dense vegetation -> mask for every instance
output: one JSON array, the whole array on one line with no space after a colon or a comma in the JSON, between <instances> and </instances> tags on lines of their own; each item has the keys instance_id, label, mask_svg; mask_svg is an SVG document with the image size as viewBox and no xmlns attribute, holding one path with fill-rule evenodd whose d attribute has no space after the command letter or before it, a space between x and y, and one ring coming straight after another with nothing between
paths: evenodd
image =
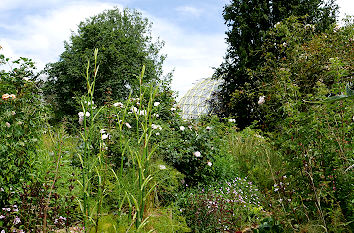
<instances>
[{"instance_id":1,"label":"dense vegetation","mask_svg":"<svg viewBox=\"0 0 354 233\"><path fill-rule=\"evenodd\" d=\"M82 80L76 103L71 105L72 112L60 113L65 117L57 121L56 109L61 103L57 93L43 92L42 87L56 85L52 78L44 86L31 60L24 58L13 61L1 54L0 63L4 68L0 72L0 194L0 232L215 232L351 232L353 228L353 159L354 113L353 62L354 24L350 19L341 28L333 24L323 31L317 31L302 18L291 16L265 31L263 42L258 49L263 64L247 71L259 88L255 91L251 86L244 86L243 95L254 101L250 117L258 120L240 131L234 119L210 116L194 121L182 120L169 84L149 76L160 69L137 64L126 67L137 76L128 80L135 84L123 97L104 91L106 81L101 74L111 63L104 55L115 50L82 46L89 63L85 62L82 51L68 49L57 63L51 64L53 70L72 62L79 66L66 70L65 78L69 86L71 74L77 79L81 76ZM122 13L108 11L79 26L84 30L98 26L86 27L90 22L111 13L118 17ZM53 98L58 105L50 105ZM83 38L73 36L78 42ZM63 56L70 51L71 57ZM121 79L111 79L112 83Z\"/></svg>"},{"instance_id":2,"label":"dense vegetation","mask_svg":"<svg viewBox=\"0 0 354 233\"><path fill-rule=\"evenodd\" d=\"M329 28L335 22L335 18L337 7L332 0L328 1L318 0L290 0L292 1L272 0L233 0L225 6L223 14L228 30L226 33L226 39L228 46L224 61L216 71L215 76L224 80L221 91L217 95L221 105L217 111L219 116L224 117L233 117L237 118L237 125L241 128L250 126L254 120L260 120L252 113L258 100L255 96L250 96L243 90L252 88L253 92L258 93L262 91L262 86L261 84L264 80L257 76L251 76L249 71L263 67L264 59L262 55L262 49L269 30L285 19L291 16L305 16L300 20L305 24L310 24L316 32L322 32ZM276 49L271 51L276 56L281 56L280 50ZM277 34L277 40L282 40L284 39L282 34Z\"/></svg>"}]
</instances>

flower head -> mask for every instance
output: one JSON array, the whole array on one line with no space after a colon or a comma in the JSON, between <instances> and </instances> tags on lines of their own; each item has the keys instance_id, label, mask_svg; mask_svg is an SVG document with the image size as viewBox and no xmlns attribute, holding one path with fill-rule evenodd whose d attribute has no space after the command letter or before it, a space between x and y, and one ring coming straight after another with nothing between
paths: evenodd
<instances>
[{"instance_id":1,"label":"flower head","mask_svg":"<svg viewBox=\"0 0 354 233\"><path fill-rule=\"evenodd\" d=\"M132 128L130 124L129 123L125 123L126 127L130 129L131 128Z\"/></svg>"},{"instance_id":2,"label":"flower head","mask_svg":"<svg viewBox=\"0 0 354 233\"><path fill-rule=\"evenodd\" d=\"M123 108L124 106L124 104L120 102L115 103L113 105L114 107L118 107Z\"/></svg>"},{"instance_id":3,"label":"flower head","mask_svg":"<svg viewBox=\"0 0 354 233\"><path fill-rule=\"evenodd\" d=\"M236 122L236 120L232 118L228 119L229 122Z\"/></svg>"},{"instance_id":4,"label":"flower head","mask_svg":"<svg viewBox=\"0 0 354 233\"><path fill-rule=\"evenodd\" d=\"M184 126L180 126L180 130L183 131L185 130L185 127Z\"/></svg>"},{"instance_id":5,"label":"flower head","mask_svg":"<svg viewBox=\"0 0 354 233\"><path fill-rule=\"evenodd\" d=\"M165 170L166 168L166 166L164 165L159 165L159 169L161 170Z\"/></svg>"},{"instance_id":6,"label":"flower head","mask_svg":"<svg viewBox=\"0 0 354 233\"><path fill-rule=\"evenodd\" d=\"M197 151L193 153L195 157L201 157L201 153L198 151Z\"/></svg>"},{"instance_id":7,"label":"flower head","mask_svg":"<svg viewBox=\"0 0 354 233\"><path fill-rule=\"evenodd\" d=\"M258 105L262 105L265 101L265 96L260 96L258 101Z\"/></svg>"},{"instance_id":8,"label":"flower head","mask_svg":"<svg viewBox=\"0 0 354 233\"><path fill-rule=\"evenodd\" d=\"M208 166L212 166L212 162L208 161L207 164Z\"/></svg>"},{"instance_id":9,"label":"flower head","mask_svg":"<svg viewBox=\"0 0 354 233\"><path fill-rule=\"evenodd\" d=\"M158 102L154 102L154 106L156 107L161 103Z\"/></svg>"},{"instance_id":10,"label":"flower head","mask_svg":"<svg viewBox=\"0 0 354 233\"><path fill-rule=\"evenodd\" d=\"M6 93L2 95L2 99L4 100L8 100L6 99L10 98L10 95Z\"/></svg>"}]
</instances>

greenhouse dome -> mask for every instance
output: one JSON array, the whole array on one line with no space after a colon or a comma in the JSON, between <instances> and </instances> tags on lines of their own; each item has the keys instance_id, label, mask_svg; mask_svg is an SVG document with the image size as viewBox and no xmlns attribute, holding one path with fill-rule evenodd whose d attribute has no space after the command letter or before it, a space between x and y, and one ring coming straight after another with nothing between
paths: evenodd
<instances>
[{"instance_id":1,"label":"greenhouse dome","mask_svg":"<svg viewBox=\"0 0 354 233\"><path fill-rule=\"evenodd\" d=\"M213 93L218 90L219 87L223 80L221 79L206 78L199 81L184 95L178 103L178 105L182 111L182 118L187 119L194 119L198 118L203 115L209 114L211 111L211 107L209 101L211 98Z\"/></svg>"}]
</instances>

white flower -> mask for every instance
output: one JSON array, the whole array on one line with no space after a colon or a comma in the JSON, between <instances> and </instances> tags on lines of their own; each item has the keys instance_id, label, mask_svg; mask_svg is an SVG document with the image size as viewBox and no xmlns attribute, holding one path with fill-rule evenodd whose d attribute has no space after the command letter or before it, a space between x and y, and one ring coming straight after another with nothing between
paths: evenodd
<instances>
[{"instance_id":1,"label":"white flower","mask_svg":"<svg viewBox=\"0 0 354 233\"><path fill-rule=\"evenodd\" d=\"M212 129L209 125L208 127L207 125L206 130L208 130L208 131Z\"/></svg>"},{"instance_id":2,"label":"white flower","mask_svg":"<svg viewBox=\"0 0 354 233\"><path fill-rule=\"evenodd\" d=\"M160 115L156 113L152 115L155 117L158 118L159 116Z\"/></svg>"},{"instance_id":3,"label":"white flower","mask_svg":"<svg viewBox=\"0 0 354 233\"><path fill-rule=\"evenodd\" d=\"M274 192L276 192L280 189L276 188L275 187Z\"/></svg>"},{"instance_id":4,"label":"white flower","mask_svg":"<svg viewBox=\"0 0 354 233\"><path fill-rule=\"evenodd\" d=\"M79 124L82 125L84 120L84 118L83 117L79 117Z\"/></svg>"},{"instance_id":5,"label":"white flower","mask_svg":"<svg viewBox=\"0 0 354 233\"><path fill-rule=\"evenodd\" d=\"M212 166L212 162L208 161L207 164L208 166Z\"/></svg>"},{"instance_id":6,"label":"white flower","mask_svg":"<svg viewBox=\"0 0 354 233\"><path fill-rule=\"evenodd\" d=\"M118 107L123 108L124 106L124 104L120 102L115 103L113 105L114 107Z\"/></svg>"},{"instance_id":7,"label":"white flower","mask_svg":"<svg viewBox=\"0 0 354 233\"><path fill-rule=\"evenodd\" d=\"M11 111L11 115L14 115L12 116L16 115L16 112L15 111Z\"/></svg>"},{"instance_id":8,"label":"white flower","mask_svg":"<svg viewBox=\"0 0 354 233\"><path fill-rule=\"evenodd\" d=\"M190 125L187 127L191 130L192 129L192 125Z\"/></svg>"},{"instance_id":9,"label":"white flower","mask_svg":"<svg viewBox=\"0 0 354 233\"><path fill-rule=\"evenodd\" d=\"M4 219L6 217L4 215L0 215L0 219Z\"/></svg>"},{"instance_id":10,"label":"white flower","mask_svg":"<svg viewBox=\"0 0 354 233\"><path fill-rule=\"evenodd\" d=\"M136 107L132 106L131 109L132 113L133 111L134 113L138 111L138 109Z\"/></svg>"},{"instance_id":11,"label":"white flower","mask_svg":"<svg viewBox=\"0 0 354 233\"><path fill-rule=\"evenodd\" d=\"M126 127L130 129L131 128L132 128L130 124L129 123L125 123Z\"/></svg>"},{"instance_id":12,"label":"white flower","mask_svg":"<svg viewBox=\"0 0 354 233\"><path fill-rule=\"evenodd\" d=\"M154 102L154 106L156 107L161 103L158 102Z\"/></svg>"},{"instance_id":13,"label":"white flower","mask_svg":"<svg viewBox=\"0 0 354 233\"><path fill-rule=\"evenodd\" d=\"M258 101L258 105L262 105L265 101L265 96L260 96Z\"/></svg>"},{"instance_id":14,"label":"white flower","mask_svg":"<svg viewBox=\"0 0 354 233\"><path fill-rule=\"evenodd\" d=\"M154 135L159 136L161 134L158 132Z\"/></svg>"},{"instance_id":15,"label":"white flower","mask_svg":"<svg viewBox=\"0 0 354 233\"><path fill-rule=\"evenodd\" d=\"M107 134L102 134L101 136L102 140L104 140L108 138L110 136Z\"/></svg>"},{"instance_id":16,"label":"white flower","mask_svg":"<svg viewBox=\"0 0 354 233\"><path fill-rule=\"evenodd\" d=\"M169 110L174 111L177 109L173 107Z\"/></svg>"},{"instance_id":17,"label":"white flower","mask_svg":"<svg viewBox=\"0 0 354 233\"><path fill-rule=\"evenodd\" d=\"M14 220L13 224L16 225L19 223L21 223L21 221L19 217L18 219L17 215Z\"/></svg>"},{"instance_id":18,"label":"white flower","mask_svg":"<svg viewBox=\"0 0 354 233\"><path fill-rule=\"evenodd\" d=\"M6 122L5 124L9 129L11 125L9 122Z\"/></svg>"},{"instance_id":19,"label":"white flower","mask_svg":"<svg viewBox=\"0 0 354 233\"><path fill-rule=\"evenodd\" d=\"M166 169L166 166L164 165L159 165L159 169L164 170Z\"/></svg>"},{"instance_id":20,"label":"white flower","mask_svg":"<svg viewBox=\"0 0 354 233\"><path fill-rule=\"evenodd\" d=\"M86 101L84 102L88 105L94 105L94 101L90 102L91 101Z\"/></svg>"},{"instance_id":21,"label":"white flower","mask_svg":"<svg viewBox=\"0 0 354 233\"><path fill-rule=\"evenodd\" d=\"M85 114L87 118L88 117L91 115L89 114L91 113L87 112L84 114L83 112L79 112L78 114L79 118L83 118Z\"/></svg>"},{"instance_id":22,"label":"white flower","mask_svg":"<svg viewBox=\"0 0 354 233\"><path fill-rule=\"evenodd\" d=\"M139 115L146 115L146 110L141 110L140 112L139 110Z\"/></svg>"},{"instance_id":23,"label":"white flower","mask_svg":"<svg viewBox=\"0 0 354 233\"><path fill-rule=\"evenodd\" d=\"M2 230L1 233L6 233L5 230Z\"/></svg>"},{"instance_id":24,"label":"white flower","mask_svg":"<svg viewBox=\"0 0 354 233\"><path fill-rule=\"evenodd\" d=\"M201 157L201 153L199 151L195 151L197 152L194 152L194 156L197 157Z\"/></svg>"},{"instance_id":25,"label":"white flower","mask_svg":"<svg viewBox=\"0 0 354 233\"><path fill-rule=\"evenodd\" d=\"M229 122L236 122L236 120L232 118L228 119Z\"/></svg>"},{"instance_id":26,"label":"white flower","mask_svg":"<svg viewBox=\"0 0 354 233\"><path fill-rule=\"evenodd\" d=\"M152 124L152 126L151 124L152 129L157 129L161 130L163 128L159 125Z\"/></svg>"},{"instance_id":27,"label":"white flower","mask_svg":"<svg viewBox=\"0 0 354 233\"><path fill-rule=\"evenodd\" d=\"M102 134L103 134L107 131L105 129L101 129L100 132Z\"/></svg>"},{"instance_id":28,"label":"white flower","mask_svg":"<svg viewBox=\"0 0 354 233\"><path fill-rule=\"evenodd\" d=\"M185 127L184 126L180 126L180 130L183 131L185 130Z\"/></svg>"}]
</instances>

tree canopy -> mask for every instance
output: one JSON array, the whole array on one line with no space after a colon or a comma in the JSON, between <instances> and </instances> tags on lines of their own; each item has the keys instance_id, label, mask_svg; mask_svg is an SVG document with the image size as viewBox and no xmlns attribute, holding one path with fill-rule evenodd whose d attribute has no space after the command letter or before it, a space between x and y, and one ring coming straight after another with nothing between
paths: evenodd
<instances>
[{"instance_id":1,"label":"tree canopy","mask_svg":"<svg viewBox=\"0 0 354 233\"><path fill-rule=\"evenodd\" d=\"M237 117L237 124L242 128L251 124L252 121L256 119L252 113L258 100L257 95L249 96L244 89L252 89L256 92L260 92L261 80L251 76L249 71L259 68L264 60L261 50L268 30L272 28L279 22L292 15L297 16L308 16L302 19L313 26L316 31L323 31L335 22L335 15L337 7L332 1L326 3L321 0L293 0L289 1L275 0L234 0L225 6L223 14L225 21L230 30L226 32L228 47L224 61L215 73L215 77L222 77L224 81L222 88L217 97L221 103L220 111L218 111L221 116L233 116ZM277 39L281 42L281 36Z\"/></svg>"},{"instance_id":2,"label":"tree canopy","mask_svg":"<svg viewBox=\"0 0 354 233\"><path fill-rule=\"evenodd\" d=\"M85 81L87 62L90 58L93 63L92 55L95 48L98 48L99 71L97 76L95 90L95 103L101 104L110 99L120 99L127 98L130 92L135 90L139 87L137 76L140 72L143 65L146 67L144 81L147 82L154 82L162 79L162 66L165 56L158 53L164 44L160 40L153 41L151 34L151 24L147 18L143 18L141 13L135 10L125 9L122 11L115 7L114 9L105 11L95 16L89 18L79 24L77 32L71 35L69 42L64 42L65 51L61 54L58 62L47 64L45 71L48 77L45 87L45 93L48 100L53 102L59 116L76 114L75 109L78 105L73 97L82 96L86 91L86 79Z\"/></svg>"}]
</instances>

